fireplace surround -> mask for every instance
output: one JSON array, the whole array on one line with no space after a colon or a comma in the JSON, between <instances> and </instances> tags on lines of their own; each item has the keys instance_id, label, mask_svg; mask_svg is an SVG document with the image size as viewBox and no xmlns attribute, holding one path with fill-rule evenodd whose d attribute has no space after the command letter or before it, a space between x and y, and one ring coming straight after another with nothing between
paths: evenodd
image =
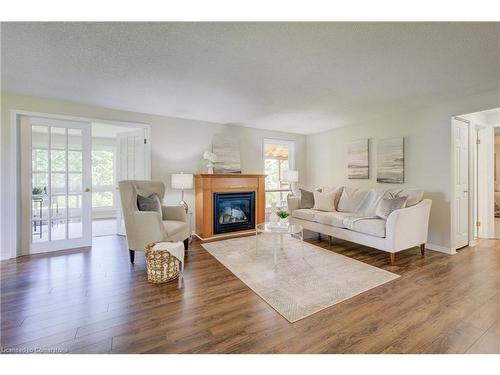
<instances>
[{"instance_id":1,"label":"fireplace surround","mask_svg":"<svg viewBox=\"0 0 500 375\"><path fill-rule=\"evenodd\" d=\"M265 222L265 189L264 185L265 175L261 174L196 174L195 179L195 205L196 235L202 240L212 240L220 237L237 236L252 233L257 223ZM218 212L216 197L222 197L222 212ZM234 197L232 205L228 203ZM249 212L244 211L249 207Z\"/></svg>"}]
</instances>

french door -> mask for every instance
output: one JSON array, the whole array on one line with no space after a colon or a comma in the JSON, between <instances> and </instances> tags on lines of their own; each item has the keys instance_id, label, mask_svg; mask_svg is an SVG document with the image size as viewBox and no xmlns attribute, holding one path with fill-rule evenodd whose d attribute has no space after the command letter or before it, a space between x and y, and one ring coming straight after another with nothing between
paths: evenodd
<instances>
[{"instance_id":1,"label":"french door","mask_svg":"<svg viewBox=\"0 0 500 375\"><path fill-rule=\"evenodd\" d=\"M91 123L25 116L20 117L21 132L21 169L23 237L22 249L29 248L29 253L52 251L91 245Z\"/></svg>"},{"instance_id":2,"label":"french door","mask_svg":"<svg viewBox=\"0 0 500 375\"><path fill-rule=\"evenodd\" d=\"M146 155L146 136L145 129L141 128L117 133L117 164L116 183L122 180L143 180L150 179L150 175ZM117 234L121 235L125 235L123 216L120 197L117 193ZM118 190L118 186L115 188Z\"/></svg>"}]
</instances>

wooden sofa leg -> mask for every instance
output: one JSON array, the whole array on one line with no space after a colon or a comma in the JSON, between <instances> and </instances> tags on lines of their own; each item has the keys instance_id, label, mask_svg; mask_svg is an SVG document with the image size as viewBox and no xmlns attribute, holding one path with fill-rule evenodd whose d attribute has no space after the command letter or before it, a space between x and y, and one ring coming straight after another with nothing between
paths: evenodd
<instances>
[{"instance_id":1,"label":"wooden sofa leg","mask_svg":"<svg viewBox=\"0 0 500 375\"><path fill-rule=\"evenodd\" d=\"M390 261L390 265L393 266L395 265L395 253L389 253Z\"/></svg>"},{"instance_id":2,"label":"wooden sofa leg","mask_svg":"<svg viewBox=\"0 0 500 375\"><path fill-rule=\"evenodd\" d=\"M421 244L420 247L421 256L424 257L425 257L425 243L423 244Z\"/></svg>"},{"instance_id":3,"label":"wooden sofa leg","mask_svg":"<svg viewBox=\"0 0 500 375\"><path fill-rule=\"evenodd\" d=\"M321 241L321 233L318 232L318 240Z\"/></svg>"},{"instance_id":4,"label":"wooden sofa leg","mask_svg":"<svg viewBox=\"0 0 500 375\"><path fill-rule=\"evenodd\" d=\"M331 247L332 245L332 236L328 236L328 246Z\"/></svg>"},{"instance_id":5,"label":"wooden sofa leg","mask_svg":"<svg viewBox=\"0 0 500 375\"><path fill-rule=\"evenodd\" d=\"M135 251L133 250L129 250L129 253L130 261L133 265L135 256Z\"/></svg>"},{"instance_id":6,"label":"wooden sofa leg","mask_svg":"<svg viewBox=\"0 0 500 375\"><path fill-rule=\"evenodd\" d=\"M183 241L184 245L184 250L187 251L188 251L189 242L189 238L187 238Z\"/></svg>"}]
</instances>

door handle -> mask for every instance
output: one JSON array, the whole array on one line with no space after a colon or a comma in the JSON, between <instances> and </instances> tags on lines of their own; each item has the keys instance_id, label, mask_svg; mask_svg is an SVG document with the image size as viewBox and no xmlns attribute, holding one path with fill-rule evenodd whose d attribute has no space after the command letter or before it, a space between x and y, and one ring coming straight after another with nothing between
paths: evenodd
<instances>
[{"instance_id":1,"label":"door handle","mask_svg":"<svg viewBox=\"0 0 500 375\"><path fill-rule=\"evenodd\" d=\"M84 192L89 192L92 190L88 187L86 188L85 188Z\"/></svg>"}]
</instances>

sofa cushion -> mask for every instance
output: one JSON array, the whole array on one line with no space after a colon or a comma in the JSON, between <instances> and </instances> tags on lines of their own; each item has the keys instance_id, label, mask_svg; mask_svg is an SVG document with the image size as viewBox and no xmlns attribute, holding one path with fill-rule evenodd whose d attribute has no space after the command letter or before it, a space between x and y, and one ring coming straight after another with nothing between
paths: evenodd
<instances>
[{"instance_id":1,"label":"sofa cushion","mask_svg":"<svg viewBox=\"0 0 500 375\"><path fill-rule=\"evenodd\" d=\"M297 209L292 212L292 217L300 219L305 220L313 221L314 219L315 214L320 212L312 209Z\"/></svg>"},{"instance_id":2,"label":"sofa cushion","mask_svg":"<svg viewBox=\"0 0 500 375\"><path fill-rule=\"evenodd\" d=\"M313 209L323 211L331 211L329 212L335 211L335 203L336 191L327 192L323 193L323 192L314 191L313 193L314 197L314 205Z\"/></svg>"},{"instance_id":3,"label":"sofa cushion","mask_svg":"<svg viewBox=\"0 0 500 375\"><path fill-rule=\"evenodd\" d=\"M299 189L301 193L300 196L300 200L299 207L302 209L309 209L313 208L314 204L314 197L313 192L302 189Z\"/></svg>"},{"instance_id":4,"label":"sofa cushion","mask_svg":"<svg viewBox=\"0 0 500 375\"><path fill-rule=\"evenodd\" d=\"M317 212L314 216L314 221L321 224L329 225L341 228L344 228L344 220L347 218L357 217L358 215L356 213L340 212Z\"/></svg>"},{"instance_id":5,"label":"sofa cushion","mask_svg":"<svg viewBox=\"0 0 500 375\"><path fill-rule=\"evenodd\" d=\"M386 221L382 219L368 218L364 218L366 219L361 219L356 221L352 224L352 228L351 230L362 233L382 238L386 237Z\"/></svg>"},{"instance_id":6,"label":"sofa cushion","mask_svg":"<svg viewBox=\"0 0 500 375\"><path fill-rule=\"evenodd\" d=\"M163 224L165 228L168 237L171 237L180 232L186 230L188 230L188 225L186 222L167 220L163 220Z\"/></svg>"},{"instance_id":7,"label":"sofa cushion","mask_svg":"<svg viewBox=\"0 0 500 375\"><path fill-rule=\"evenodd\" d=\"M405 196L409 198L408 199L405 207L410 207L419 203L423 198L424 190L420 189L417 189L405 188L403 189L394 189L387 191L386 198L392 198Z\"/></svg>"},{"instance_id":8,"label":"sofa cushion","mask_svg":"<svg viewBox=\"0 0 500 375\"><path fill-rule=\"evenodd\" d=\"M343 190L338 204L337 211L344 212L357 212L369 191L367 190L356 189L356 188L345 187Z\"/></svg>"}]
</instances>

